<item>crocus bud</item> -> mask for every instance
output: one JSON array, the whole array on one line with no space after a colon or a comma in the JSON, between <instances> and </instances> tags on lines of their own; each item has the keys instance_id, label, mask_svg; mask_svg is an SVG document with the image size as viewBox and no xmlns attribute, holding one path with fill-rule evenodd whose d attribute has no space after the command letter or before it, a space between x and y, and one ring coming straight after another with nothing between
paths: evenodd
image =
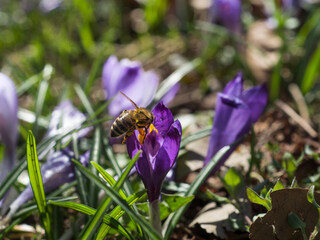
<instances>
[{"instance_id":1,"label":"crocus bud","mask_svg":"<svg viewBox=\"0 0 320 240\"><path fill-rule=\"evenodd\" d=\"M241 12L242 14L241 0L213 0L212 10L213 20L220 23L225 27L229 29L232 33L236 34L240 34L241 32Z\"/></svg>"},{"instance_id":2,"label":"crocus bud","mask_svg":"<svg viewBox=\"0 0 320 240\"><path fill-rule=\"evenodd\" d=\"M245 135L250 131L252 124L256 122L262 113L266 106L268 98L268 92L265 84L253 87L243 92L243 78L241 73L238 73L234 79L227 84L222 93L218 93L213 128L210 137L207 156L204 161L205 166L209 162L216 153L223 147L231 144ZM227 152L213 170L213 174L222 166L228 157L229 157L236 146L235 146Z\"/></svg>"},{"instance_id":3,"label":"crocus bud","mask_svg":"<svg viewBox=\"0 0 320 240\"><path fill-rule=\"evenodd\" d=\"M145 72L139 62L131 61L128 59L123 59L119 62L116 56L110 56L104 65L103 69L102 78L102 85L107 94L107 100L113 98L113 99L108 108L109 114L113 116L117 116L120 112L124 110L133 108L132 104L128 101L124 101L123 96L117 93L121 91L131 98L139 107L146 107L152 100L154 96L157 89L159 80L157 75L153 71L149 71Z\"/></svg>"},{"instance_id":4,"label":"crocus bud","mask_svg":"<svg viewBox=\"0 0 320 240\"><path fill-rule=\"evenodd\" d=\"M75 108L69 100L65 100L60 103L54 110L52 113L47 132L45 136L47 138L52 137L56 135L61 133L71 131L80 128L82 124L87 120L86 116L76 108ZM89 132L92 130L92 127L88 127L74 133L77 138L81 138L85 136ZM45 151L38 156L40 160L55 146L55 142L53 142L48 146L47 151ZM72 135L70 134L61 140L62 144L65 144L70 141Z\"/></svg>"},{"instance_id":5,"label":"crocus bud","mask_svg":"<svg viewBox=\"0 0 320 240\"><path fill-rule=\"evenodd\" d=\"M41 174L45 193L49 193L64 184L75 180L74 163L70 160L74 157L74 153L64 148L63 150L50 154L46 160L48 161L41 166ZM6 217L9 218L25 203L34 198L34 195L30 183L26 188L10 206L9 212ZM89 151L83 155L80 156L80 161L82 165L87 166L89 161Z\"/></svg>"},{"instance_id":6,"label":"crocus bud","mask_svg":"<svg viewBox=\"0 0 320 240\"><path fill-rule=\"evenodd\" d=\"M14 167L16 160L16 145L18 133L18 120L17 116L18 106L18 100L15 85L9 77L2 73L0 73L0 141L4 144L5 148L4 158L0 164L0 184L6 176L9 171Z\"/></svg>"},{"instance_id":7,"label":"crocus bud","mask_svg":"<svg viewBox=\"0 0 320 240\"><path fill-rule=\"evenodd\" d=\"M179 120L174 121L173 116L170 110L164 106L162 102L161 102L154 107L153 113L155 118L154 123L154 128L146 136L142 146L139 140L139 132L137 131L127 139L127 149L130 157L133 158L140 149L142 152L136 163L136 168L147 190L149 200L150 204L154 201L159 199L162 183L170 169L172 168L176 160L179 150L181 139L182 130Z\"/></svg>"}]
</instances>

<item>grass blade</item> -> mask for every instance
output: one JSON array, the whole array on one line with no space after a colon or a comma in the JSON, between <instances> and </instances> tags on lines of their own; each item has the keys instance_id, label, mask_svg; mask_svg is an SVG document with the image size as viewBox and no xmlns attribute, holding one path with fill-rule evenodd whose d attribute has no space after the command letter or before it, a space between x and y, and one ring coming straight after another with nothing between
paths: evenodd
<instances>
[{"instance_id":1,"label":"grass blade","mask_svg":"<svg viewBox=\"0 0 320 240\"><path fill-rule=\"evenodd\" d=\"M82 174L80 173L78 169L75 169L75 174L78 185L78 191L81 202L85 204L86 205L88 205L88 189ZM72 138L73 148L75 156L74 156L76 161L80 161L79 149L78 148L78 143L76 135L73 134Z\"/></svg>"},{"instance_id":2,"label":"grass blade","mask_svg":"<svg viewBox=\"0 0 320 240\"><path fill-rule=\"evenodd\" d=\"M106 135L105 135L102 137L103 153L105 156L110 162L117 175L120 176L122 173L122 171L119 165L117 160L114 155L112 148L109 143L109 141ZM131 186L129 185L127 181L124 184L124 189L127 194L128 195L132 195L133 193Z\"/></svg>"},{"instance_id":3,"label":"grass blade","mask_svg":"<svg viewBox=\"0 0 320 240\"><path fill-rule=\"evenodd\" d=\"M46 65L43 71L43 79L40 84L36 101L35 114L35 122L33 126L33 131L35 136L37 136L38 128L38 120L42 111L44 105L45 99L49 86L49 81L51 77L53 71L53 67L50 65Z\"/></svg>"},{"instance_id":4,"label":"grass blade","mask_svg":"<svg viewBox=\"0 0 320 240\"><path fill-rule=\"evenodd\" d=\"M128 197L126 200L129 206L130 206L137 201L146 197L147 196L146 191L147 190L143 190L143 191L136 193ZM104 239L108 233L111 228L108 226L104 224L102 224L97 234L96 239ZM117 220L126 212L122 210L120 206L117 206L110 214L110 216Z\"/></svg>"},{"instance_id":5,"label":"grass blade","mask_svg":"<svg viewBox=\"0 0 320 240\"><path fill-rule=\"evenodd\" d=\"M319 43L316 50L312 56L306 68L305 73L302 80L301 85L301 89L304 94L305 94L310 91L310 90L314 85L316 78L319 73L320 63L320 43Z\"/></svg>"},{"instance_id":6,"label":"grass blade","mask_svg":"<svg viewBox=\"0 0 320 240\"><path fill-rule=\"evenodd\" d=\"M101 156L101 129L100 127L96 127L94 131L94 135L93 142L90 153L90 161L93 165L93 163L98 164L99 160ZM89 200L90 206L97 206L98 198L97 199L99 190L95 184L91 182L89 182ZM93 173L93 174L97 175L97 170L91 166L90 167L90 168Z\"/></svg>"},{"instance_id":7,"label":"grass blade","mask_svg":"<svg viewBox=\"0 0 320 240\"><path fill-rule=\"evenodd\" d=\"M43 186L41 174L37 155L35 139L31 131L29 131L27 142L27 154L28 170L30 182L34 195L37 204L41 219L43 223L46 233L48 239L51 239L51 223L48 210L47 207L44 189Z\"/></svg>"},{"instance_id":8,"label":"grass blade","mask_svg":"<svg viewBox=\"0 0 320 240\"><path fill-rule=\"evenodd\" d=\"M189 135L181 139L180 149L185 147L188 144L192 142L205 137L210 135L212 130L212 126L209 127L204 129L203 129L195 133Z\"/></svg>"},{"instance_id":9,"label":"grass blade","mask_svg":"<svg viewBox=\"0 0 320 240\"><path fill-rule=\"evenodd\" d=\"M90 102L85 93L80 86L81 85L75 85L74 88L78 96L86 110L90 115L94 115L95 113L90 103Z\"/></svg>"},{"instance_id":10,"label":"grass blade","mask_svg":"<svg viewBox=\"0 0 320 240\"><path fill-rule=\"evenodd\" d=\"M74 162L83 174L87 176L90 180L94 181L100 189L103 189L106 193L116 204L120 205L122 209L134 219L143 229L150 238L155 240L159 239L160 240L161 238L155 229L144 219L129 206L126 201L121 198L115 190L107 186L96 176L95 176L89 171L80 164L78 162Z\"/></svg>"},{"instance_id":11,"label":"grass blade","mask_svg":"<svg viewBox=\"0 0 320 240\"><path fill-rule=\"evenodd\" d=\"M54 205L72 209L85 214L89 215L93 215L96 213L96 209L90 207L79 203L71 202L59 202L49 201L49 203ZM112 228L116 230L128 239L132 239L131 235L128 232L117 220L110 216L106 215L104 215L103 218L103 223Z\"/></svg>"},{"instance_id":12,"label":"grass blade","mask_svg":"<svg viewBox=\"0 0 320 240\"><path fill-rule=\"evenodd\" d=\"M108 196L100 205L93 217L87 225L83 230L82 239L89 239L95 231L95 229L99 226L103 216L111 202L112 199ZM125 171L120 177L118 181L112 187L115 191L119 191L118 190L122 185L123 184L125 179L128 175L135 163L138 159L141 153L141 151L139 151L129 164Z\"/></svg>"},{"instance_id":13,"label":"grass blade","mask_svg":"<svg viewBox=\"0 0 320 240\"><path fill-rule=\"evenodd\" d=\"M102 176L109 184L109 185L113 187L114 185L115 187L116 182L113 177L109 174L98 164L94 162L91 162L91 163ZM120 189L119 193L121 197L125 199L126 197L125 193Z\"/></svg>"},{"instance_id":14,"label":"grass blade","mask_svg":"<svg viewBox=\"0 0 320 240\"><path fill-rule=\"evenodd\" d=\"M168 91L186 75L200 65L201 61L200 59L194 59L193 61L189 62L186 63L179 68L174 72L160 84L158 91L157 91L153 101L152 102L149 106L149 107L154 105L162 99Z\"/></svg>"}]
</instances>

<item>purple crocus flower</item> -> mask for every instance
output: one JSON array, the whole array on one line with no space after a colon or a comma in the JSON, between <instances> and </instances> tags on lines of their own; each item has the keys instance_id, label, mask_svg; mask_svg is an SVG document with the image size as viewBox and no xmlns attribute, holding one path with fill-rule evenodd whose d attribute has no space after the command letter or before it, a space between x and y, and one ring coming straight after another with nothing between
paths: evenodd
<instances>
[{"instance_id":1,"label":"purple crocus flower","mask_svg":"<svg viewBox=\"0 0 320 240\"><path fill-rule=\"evenodd\" d=\"M72 105L71 101L65 100L60 103L54 110L52 113L47 132L45 136L47 138L52 137L56 135L61 133L66 132L80 128L82 123L87 119L85 115ZM88 127L74 133L77 138L81 138L85 136L85 135L92 130L92 127ZM54 147L55 143L53 141L49 147L48 145L47 151L45 151L37 157L41 159ZM71 135L68 135L61 140L62 144L66 144L69 140L70 142Z\"/></svg>"},{"instance_id":2,"label":"purple crocus flower","mask_svg":"<svg viewBox=\"0 0 320 240\"><path fill-rule=\"evenodd\" d=\"M146 107L152 100L154 96L157 89L159 80L157 75L153 71L149 71L145 72L139 62L131 61L128 59L123 59L119 62L116 56L110 56L104 65L103 69L102 78L102 85L107 94L107 100L113 98L113 99L108 108L109 114L113 116L117 116L123 110L132 108L132 104L128 101L123 101L123 96L117 93L120 91L124 92L128 96L140 107Z\"/></svg>"},{"instance_id":3,"label":"purple crocus flower","mask_svg":"<svg viewBox=\"0 0 320 240\"><path fill-rule=\"evenodd\" d=\"M74 163L70 160L74 157L74 153L64 148L63 150L49 154L46 164L45 162L41 167L41 172L44 189L45 193L49 193L64 184L75 180ZM9 218L25 203L30 200L34 198L33 191L29 183L26 188L10 206L9 212L6 217ZM80 161L83 166L87 166L89 161L89 151L83 155L80 156Z\"/></svg>"},{"instance_id":4,"label":"purple crocus flower","mask_svg":"<svg viewBox=\"0 0 320 240\"><path fill-rule=\"evenodd\" d=\"M6 176L9 171L14 167L16 160L16 145L18 133L18 120L17 116L18 106L18 99L15 86L11 79L3 73L0 73L0 141L5 145L5 149L4 158L0 164L0 184Z\"/></svg>"},{"instance_id":5,"label":"purple crocus flower","mask_svg":"<svg viewBox=\"0 0 320 240\"><path fill-rule=\"evenodd\" d=\"M209 162L216 153L223 147L231 144L245 135L250 131L252 124L256 122L264 110L266 106L268 98L268 92L265 84L253 87L243 92L243 77L241 72L239 72L234 79L227 84L222 93L218 93L216 106L216 110L214 118L214 122L210 138L207 156L204 161L205 166ZM215 173L224 163L228 157L229 157L236 146L228 151L213 170L212 173Z\"/></svg>"},{"instance_id":6,"label":"purple crocus flower","mask_svg":"<svg viewBox=\"0 0 320 240\"><path fill-rule=\"evenodd\" d=\"M241 0L213 0L212 9L211 7L213 17L213 21L216 21L220 23L227 28L233 33L236 34L240 34L241 32L241 12L242 14Z\"/></svg>"},{"instance_id":7,"label":"purple crocus flower","mask_svg":"<svg viewBox=\"0 0 320 240\"><path fill-rule=\"evenodd\" d=\"M152 129L153 126L150 127L151 131L146 136L142 146L140 142L139 143L138 130L126 140L127 148L130 157L133 158L138 151L142 149L142 153L136 163L136 168L147 190L149 200L150 204L154 201L159 199L162 183L168 172L173 166L178 155L182 131L180 122L178 120L174 121L173 116L170 110L163 105L162 101L155 106L154 111L152 111L155 117L154 124L155 129Z\"/></svg>"}]
</instances>

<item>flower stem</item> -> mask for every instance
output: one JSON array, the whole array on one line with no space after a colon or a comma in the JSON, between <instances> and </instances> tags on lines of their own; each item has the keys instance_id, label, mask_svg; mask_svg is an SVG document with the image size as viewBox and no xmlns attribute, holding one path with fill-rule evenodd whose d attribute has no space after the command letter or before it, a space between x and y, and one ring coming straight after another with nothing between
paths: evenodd
<instances>
[{"instance_id":1,"label":"flower stem","mask_svg":"<svg viewBox=\"0 0 320 240\"><path fill-rule=\"evenodd\" d=\"M149 215L151 224L159 233L162 237L162 229L160 215L160 210L159 206L160 200L158 200L158 199L154 201L149 203Z\"/></svg>"}]
</instances>

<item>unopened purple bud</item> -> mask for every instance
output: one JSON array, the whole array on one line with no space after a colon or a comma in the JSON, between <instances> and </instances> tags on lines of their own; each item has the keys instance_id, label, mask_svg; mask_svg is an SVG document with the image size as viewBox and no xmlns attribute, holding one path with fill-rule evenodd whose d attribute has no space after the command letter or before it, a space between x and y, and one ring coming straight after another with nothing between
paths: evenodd
<instances>
[{"instance_id":1,"label":"unopened purple bud","mask_svg":"<svg viewBox=\"0 0 320 240\"><path fill-rule=\"evenodd\" d=\"M219 93L217 98L216 109L214 117L214 123L210 137L207 156L204 161L205 166L209 162L216 153L223 147L231 144L245 135L248 134L253 123L255 123L263 112L266 106L268 98L268 92L265 84L253 87L243 91L243 78L241 73L238 73L234 80L230 81L225 88L222 93ZM222 159L213 170L212 174L216 172L224 163L234 150L236 146L235 146L227 152Z\"/></svg>"},{"instance_id":2,"label":"unopened purple bud","mask_svg":"<svg viewBox=\"0 0 320 240\"><path fill-rule=\"evenodd\" d=\"M241 12L242 14L241 0L213 0L212 10L213 20L220 23L227 28L232 32L235 34L240 34L241 32Z\"/></svg>"}]
</instances>

